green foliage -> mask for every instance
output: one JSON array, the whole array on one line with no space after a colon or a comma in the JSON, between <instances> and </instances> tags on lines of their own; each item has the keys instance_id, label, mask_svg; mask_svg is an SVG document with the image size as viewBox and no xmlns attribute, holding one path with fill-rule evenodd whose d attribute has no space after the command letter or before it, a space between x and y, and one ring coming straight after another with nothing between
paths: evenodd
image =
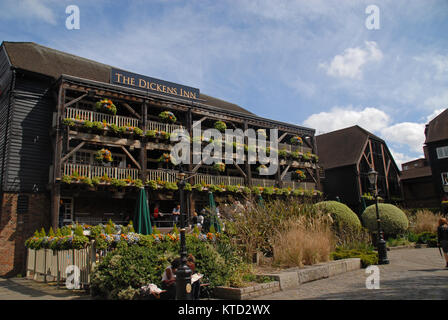
<instances>
[{"instance_id":1,"label":"green foliage","mask_svg":"<svg viewBox=\"0 0 448 320\"><path fill-rule=\"evenodd\" d=\"M179 234L179 231L176 224L175 223L173 229L172 233L175 234Z\"/></svg>"},{"instance_id":2,"label":"green foliage","mask_svg":"<svg viewBox=\"0 0 448 320\"><path fill-rule=\"evenodd\" d=\"M89 242L89 239L85 236L81 235L76 235L73 237L72 244L72 248L75 249L81 249L86 247Z\"/></svg>"},{"instance_id":3,"label":"green foliage","mask_svg":"<svg viewBox=\"0 0 448 320\"><path fill-rule=\"evenodd\" d=\"M134 229L132 220L130 220L128 226L128 231L134 233L135 233L135 229Z\"/></svg>"},{"instance_id":4,"label":"green foliage","mask_svg":"<svg viewBox=\"0 0 448 320\"><path fill-rule=\"evenodd\" d=\"M213 234L217 233L216 232L216 230L213 224L212 224L209 229L209 232Z\"/></svg>"},{"instance_id":5,"label":"green foliage","mask_svg":"<svg viewBox=\"0 0 448 320\"><path fill-rule=\"evenodd\" d=\"M408 245L412 243L405 237L401 236L397 236L396 238L389 237L386 242L387 242L387 247L394 247Z\"/></svg>"},{"instance_id":6,"label":"green foliage","mask_svg":"<svg viewBox=\"0 0 448 320\"><path fill-rule=\"evenodd\" d=\"M337 247L334 252L331 253L331 259L336 260L351 258L360 258L361 260L362 267L365 268L370 265L374 265L378 264L378 252L368 249L352 249L350 250L339 247Z\"/></svg>"},{"instance_id":7,"label":"green foliage","mask_svg":"<svg viewBox=\"0 0 448 320\"><path fill-rule=\"evenodd\" d=\"M409 222L407 217L404 212L397 207L393 205L389 204L379 203L378 205L379 213L381 221L381 227L386 236L392 236L403 235L407 230L409 226ZM377 232L377 223L376 210L375 205L370 205L372 206L367 207L361 217L364 226L371 232Z\"/></svg>"},{"instance_id":8,"label":"green foliage","mask_svg":"<svg viewBox=\"0 0 448 320\"><path fill-rule=\"evenodd\" d=\"M216 121L214 124L214 128L220 131L221 132L225 132L225 131L227 128L227 126L225 122L221 121Z\"/></svg>"},{"instance_id":9,"label":"green foliage","mask_svg":"<svg viewBox=\"0 0 448 320\"><path fill-rule=\"evenodd\" d=\"M52 227L50 227L48 234L49 237L54 237L55 235L55 234Z\"/></svg>"},{"instance_id":10,"label":"green foliage","mask_svg":"<svg viewBox=\"0 0 448 320\"><path fill-rule=\"evenodd\" d=\"M102 132L104 130L104 126L103 123L97 121L93 121L95 122L92 122L92 126L94 130L98 132Z\"/></svg>"},{"instance_id":11,"label":"green foliage","mask_svg":"<svg viewBox=\"0 0 448 320\"><path fill-rule=\"evenodd\" d=\"M146 137L150 138L154 138L156 137L156 133L155 130L148 130L146 133Z\"/></svg>"},{"instance_id":12,"label":"green foliage","mask_svg":"<svg viewBox=\"0 0 448 320\"><path fill-rule=\"evenodd\" d=\"M156 226L153 226L153 234L157 234L155 235L160 234L160 232Z\"/></svg>"},{"instance_id":13,"label":"green foliage","mask_svg":"<svg viewBox=\"0 0 448 320\"><path fill-rule=\"evenodd\" d=\"M46 235L46 233L43 227L42 227L40 232L39 235L41 237L45 237Z\"/></svg>"},{"instance_id":14,"label":"green foliage","mask_svg":"<svg viewBox=\"0 0 448 320\"><path fill-rule=\"evenodd\" d=\"M64 226L61 228L61 232L63 236L70 236L72 234L71 230L68 226Z\"/></svg>"},{"instance_id":15,"label":"green foliage","mask_svg":"<svg viewBox=\"0 0 448 320\"><path fill-rule=\"evenodd\" d=\"M430 247L437 247L437 235L436 233L428 232L423 232L419 234L417 234L417 243L420 244L427 244L429 248Z\"/></svg>"},{"instance_id":16,"label":"green foliage","mask_svg":"<svg viewBox=\"0 0 448 320\"><path fill-rule=\"evenodd\" d=\"M61 229L59 228L57 228L56 231L55 236L57 237L61 237L62 235Z\"/></svg>"},{"instance_id":17,"label":"green foliage","mask_svg":"<svg viewBox=\"0 0 448 320\"><path fill-rule=\"evenodd\" d=\"M199 235L200 232L198 227L196 224L193 229L193 234Z\"/></svg>"},{"instance_id":18,"label":"green foliage","mask_svg":"<svg viewBox=\"0 0 448 320\"><path fill-rule=\"evenodd\" d=\"M85 127L88 131L89 130L93 128L93 123L91 121L87 120L85 120L83 126L84 124L84 129Z\"/></svg>"},{"instance_id":19,"label":"green foliage","mask_svg":"<svg viewBox=\"0 0 448 320\"><path fill-rule=\"evenodd\" d=\"M334 222L334 225L340 228L350 228L354 230L361 228L361 223L357 215L346 205L342 203L335 201L323 201L315 204L316 208L321 210L326 213L330 214Z\"/></svg>"},{"instance_id":20,"label":"green foliage","mask_svg":"<svg viewBox=\"0 0 448 320\"><path fill-rule=\"evenodd\" d=\"M75 122L74 120L69 118L66 118L62 120L62 122L65 126L66 125L70 127L74 127L75 126Z\"/></svg>"},{"instance_id":21,"label":"green foliage","mask_svg":"<svg viewBox=\"0 0 448 320\"><path fill-rule=\"evenodd\" d=\"M83 233L83 229L81 225L77 225L74 231L74 235L77 236L81 236L85 235Z\"/></svg>"},{"instance_id":22,"label":"green foliage","mask_svg":"<svg viewBox=\"0 0 448 320\"><path fill-rule=\"evenodd\" d=\"M135 127L134 130L134 134L137 136L143 136L143 130L137 127Z\"/></svg>"}]
</instances>

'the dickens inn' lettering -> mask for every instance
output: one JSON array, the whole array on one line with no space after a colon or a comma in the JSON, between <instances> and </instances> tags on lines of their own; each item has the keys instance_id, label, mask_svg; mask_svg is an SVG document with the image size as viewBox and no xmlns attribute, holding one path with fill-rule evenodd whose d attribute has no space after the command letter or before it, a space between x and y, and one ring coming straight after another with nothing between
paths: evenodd
<instances>
[{"instance_id":1,"label":"'the dickens inn' lettering","mask_svg":"<svg viewBox=\"0 0 448 320\"><path fill-rule=\"evenodd\" d=\"M144 90L151 91L155 93L164 94L183 98L192 99L199 99L199 89L189 87L157 79L135 74L125 71L114 69L112 69L111 76L111 83Z\"/></svg>"}]
</instances>

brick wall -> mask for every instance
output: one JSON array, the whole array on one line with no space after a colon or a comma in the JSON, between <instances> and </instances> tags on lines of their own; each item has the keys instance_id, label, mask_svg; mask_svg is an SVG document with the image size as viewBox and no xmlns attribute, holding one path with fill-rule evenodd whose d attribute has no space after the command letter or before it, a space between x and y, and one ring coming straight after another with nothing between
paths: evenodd
<instances>
[{"instance_id":1,"label":"brick wall","mask_svg":"<svg viewBox=\"0 0 448 320\"><path fill-rule=\"evenodd\" d=\"M50 223L50 198L48 194L39 193L35 194L31 193L22 195L28 196L28 210L24 213L17 214L17 207L18 193L4 193L1 198L0 217L0 276L10 276L19 273L24 273L25 269L26 255L26 250L24 246L24 241L33 234L35 230L43 227L48 230Z\"/></svg>"}]
</instances>

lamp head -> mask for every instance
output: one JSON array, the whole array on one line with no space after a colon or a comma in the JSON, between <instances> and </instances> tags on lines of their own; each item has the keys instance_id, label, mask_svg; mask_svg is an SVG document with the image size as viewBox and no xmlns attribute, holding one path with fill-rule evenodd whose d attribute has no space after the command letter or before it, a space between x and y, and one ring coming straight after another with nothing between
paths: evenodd
<instances>
[{"instance_id":1,"label":"lamp head","mask_svg":"<svg viewBox=\"0 0 448 320\"><path fill-rule=\"evenodd\" d=\"M372 186L372 187L376 187L377 184L378 172L377 172L371 167L368 173L367 173L369 181Z\"/></svg>"}]
</instances>

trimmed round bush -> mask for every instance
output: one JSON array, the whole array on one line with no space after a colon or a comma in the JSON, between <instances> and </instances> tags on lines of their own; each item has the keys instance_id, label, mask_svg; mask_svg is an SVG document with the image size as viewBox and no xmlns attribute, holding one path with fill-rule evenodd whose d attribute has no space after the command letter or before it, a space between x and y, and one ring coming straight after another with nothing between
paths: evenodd
<instances>
[{"instance_id":1,"label":"trimmed round bush","mask_svg":"<svg viewBox=\"0 0 448 320\"><path fill-rule=\"evenodd\" d=\"M346 205L337 201L324 201L315 204L316 208L317 208L325 212L330 214L333 219L335 224L342 227L348 227L354 230L362 228L361 223L357 215Z\"/></svg>"},{"instance_id":2,"label":"trimmed round bush","mask_svg":"<svg viewBox=\"0 0 448 320\"><path fill-rule=\"evenodd\" d=\"M395 236L400 235L405 233L409 226L409 222L407 217L404 212L397 207L390 204L378 203L379 214L381 219L381 227L385 235ZM377 223L376 210L375 205L370 205L372 206L367 207L361 217L363 225L371 232L377 232Z\"/></svg>"}]
</instances>

